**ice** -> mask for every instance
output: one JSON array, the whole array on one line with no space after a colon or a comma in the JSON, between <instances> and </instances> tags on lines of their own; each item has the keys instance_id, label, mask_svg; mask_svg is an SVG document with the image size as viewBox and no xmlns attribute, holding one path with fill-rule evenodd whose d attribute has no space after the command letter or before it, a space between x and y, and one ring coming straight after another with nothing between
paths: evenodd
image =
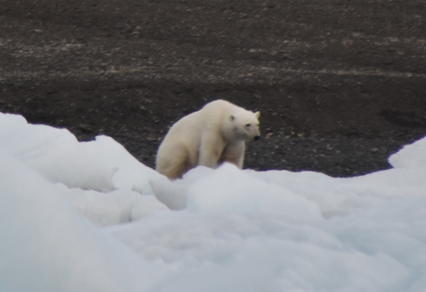
<instances>
[{"instance_id":1,"label":"ice","mask_svg":"<svg viewBox=\"0 0 426 292\"><path fill-rule=\"evenodd\" d=\"M74 189L64 189L64 193L70 201L72 206L76 208L80 213L89 219L95 224L99 226L105 226L134 221L142 218L158 211L168 211L167 207L152 196L143 196L130 190L122 189L115 190L108 193L100 193L95 191Z\"/></svg>"},{"instance_id":2,"label":"ice","mask_svg":"<svg viewBox=\"0 0 426 292\"><path fill-rule=\"evenodd\" d=\"M103 233L99 231L84 218L77 215L60 195L60 191L45 181L38 175L15 160L1 155L0 184L1 203L0 212L0 229L2 241L0 245L0 291L103 291L136 291L133 280L129 275L134 274L134 255L130 255L130 251Z\"/></svg>"},{"instance_id":3,"label":"ice","mask_svg":"<svg viewBox=\"0 0 426 292\"><path fill-rule=\"evenodd\" d=\"M18 115L0 114L0 152L12 157L37 173L58 188L63 187L61 191L81 213L85 215L95 223L101 226L131 221L145 216L156 210L165 209L164 205L152 197L139 195L143 192L147 195L152 194L149 181L159 175L154 171L136 160L119 144L110 137L98 136L95 141L79 142L69 131L41 125L29 125L24 118Z\"/></svg>"},{"instance_id":4,"label":"ice","mask_svg":"<svg viewBox=\"0 0 426 292\"><path fill-rule=\"evenodd\" d=\"M192 170L179 180L170 181L131 156L125 148L109 137L101 136L90 142L79 142L68 130L29 124L20 116L0 113L0 232L2 239L0 246L0 291L174 291L348 291L395 291L422 292L426 286L426 147L426 137L406 146L389 158L394 168L354 178L335 178L316 172L265 171L241 170L229 164L213 169L201 167Z\"/></svg>"},{"instance_id":5,"label":"ice","mask_svg":"<svg viewBox=\"0 0 426 292\"><path fill-rule=\"evenodd\" d=\"M389 159L390 164L395 168L425 168L426 162L426 150L425 152L426 144L426 139L424 138L412 144L404 146L400 151L392 155Z\"/></svg>"},{"instance_id":6,"label":"ice","mask_svg":"<svg viewBox=\"0 0 426 292\"><path fill-rule=\"evenodd\" d=\"M2 150L35 170L51 182L57 182L62 183L71 188L79 188L107 192L113 190L117 187L140 189L149 188L147 179L157 173L137 161L119 144L109 137L103 136L98 136L95 141L85 142L79 142L68 130L55 128L42 125L29 125L23 117L14 115L1 114L0 119L0 138Z\"/></svg>"}]
</instances>

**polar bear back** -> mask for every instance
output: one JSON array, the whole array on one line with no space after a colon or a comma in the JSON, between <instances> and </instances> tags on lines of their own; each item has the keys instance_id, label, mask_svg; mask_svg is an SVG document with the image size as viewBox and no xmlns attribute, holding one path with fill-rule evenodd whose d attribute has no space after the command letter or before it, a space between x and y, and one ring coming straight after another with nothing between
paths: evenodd
<instances>
[{"instance_id":1,"label":"polar bear back","mask_svg":"<svg viewBox=\"0 0 426 292\"><path fill-rule=\"evenodd\" d=\"M172 150L178 144L182 144L189 148L189 152L198 152L198 148L200 147L200 139L203 133L207 131L218 131L221 129L224 117L228 115L238 107L224 100L217 100L207 104L201 109L179 119L169 130L160 146L160 151L167 151ZM167 149L161 149L163 148L169 148Z\"/></svg>"}]
</instances>

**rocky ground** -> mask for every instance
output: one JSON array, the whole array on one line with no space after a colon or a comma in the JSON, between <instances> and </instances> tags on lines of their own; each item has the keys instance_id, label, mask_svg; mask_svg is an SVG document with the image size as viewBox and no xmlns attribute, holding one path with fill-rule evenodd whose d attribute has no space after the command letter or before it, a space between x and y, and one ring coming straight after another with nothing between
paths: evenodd
<instances>
[{"instance_id":1,"label":"rocky ground","mask_svg":"<svg viewBox=\"0 0 426 292\"><path fill-rule=\"evenodd\" d=\"M249 145L245 167L259 169L316 170L335 176L349 176L362 174L389 167L387 157L403 145L426 135L426 6L424 0L360 0L356 1L314 0L270 0L266 1L214 0L91 0L79 1L57 0L0 0L0 111L23 114L31 123L42 123L70 129L81 140L91 139L97 135L106 134L120 142L138 159L149 166L153 166L156 149L169 126L180 117L193 111L212 99L225 98L249 109L261 111L263 139Z\"/></svg>"}]
</instances>

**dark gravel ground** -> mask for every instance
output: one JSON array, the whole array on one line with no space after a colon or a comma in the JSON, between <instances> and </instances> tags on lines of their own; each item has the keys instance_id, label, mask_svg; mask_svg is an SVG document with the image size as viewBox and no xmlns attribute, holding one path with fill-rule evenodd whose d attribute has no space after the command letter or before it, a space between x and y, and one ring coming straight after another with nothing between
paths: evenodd
<instances>
[{"instance_id":1,"label":"dark gravel ground","mask_svg":"<svg viewBox=\"0 0 426 292\"><path fill-rule=\"evenodd\" d=\"M233 0L166 0L162 1L140 0L0 0L0 111L23 114L31 123L41 123L67 128L84 141L102 133L111 136L122 144L138 159L149 166L153 166L155 153L162 137L174 121L213 99L224 98L252 110L261 110L263 139L249 145L245 167L259 169L316 170L335 176L351 176L388 168L387 157L405 144L426 135L426 2L422 0L360 0L356 1L318 0L245 1Z\"/></svg>"}]
</instances>

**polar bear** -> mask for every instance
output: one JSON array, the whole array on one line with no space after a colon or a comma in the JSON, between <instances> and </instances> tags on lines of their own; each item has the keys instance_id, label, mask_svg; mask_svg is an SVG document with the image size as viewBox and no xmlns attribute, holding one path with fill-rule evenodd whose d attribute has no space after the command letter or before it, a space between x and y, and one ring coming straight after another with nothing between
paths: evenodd
<instances>
[{"instance_id":1,"label":"polar bear","mask_svg":"<svg viewBox=\"0 0 426 292\"><path fill-rule=\"evenodd\" d=\"M203 108L182 118L172 125L159 147L156 158L156 170L161 173L172 179L181 177L184 173L198 165L214 168L224 162L230 162L242 169L243 165L246 145L247 141L260 139L259 122L260 112L254 113L227 101L219 99L206 104Z\"/></svg>"}]
</instances>

